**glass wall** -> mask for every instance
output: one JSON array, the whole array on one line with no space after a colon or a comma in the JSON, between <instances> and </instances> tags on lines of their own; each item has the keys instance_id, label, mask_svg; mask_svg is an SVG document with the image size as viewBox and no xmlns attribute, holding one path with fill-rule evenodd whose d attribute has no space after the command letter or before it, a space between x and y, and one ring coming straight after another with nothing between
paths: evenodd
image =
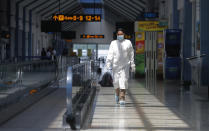
<instances>
[{"instance_id":1,"label":"glass wall","mask_svg":"<svg viewBox=\"0 0 209 131\"><path fill-rule=\"evenodd\" d=\"M109 44L100 44L102 45L98 45L98 58L102 57L106 57L108 53L109 48Z\"/></svg>"},{"instance_id":2,"label":"glass wall","mask_svg":"<svg viewBox=\"0 0 209 131\"><path fill-rule=\"evenodd\" d=\"M104 44L88 43L74 43L73 47L73 51L77 53L75 54L81 57L87 57L88 55L88 50L90 51L91 49L91 55L97 56L95 55L98 54L98 58L102 57L106 57L109 49L109 44ZM97 49L97 45L98 47L98 52Z\"/></svg>"}]
</instances>

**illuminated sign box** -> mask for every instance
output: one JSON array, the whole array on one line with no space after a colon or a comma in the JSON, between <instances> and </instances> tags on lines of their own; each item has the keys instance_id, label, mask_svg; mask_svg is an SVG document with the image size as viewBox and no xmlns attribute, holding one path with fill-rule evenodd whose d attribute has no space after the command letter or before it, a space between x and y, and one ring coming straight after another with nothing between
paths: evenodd
<instances>
[{"instance_id":1,"label":"illuminated sign box","mask_svg":"<svg viewBox=\"0 0 209 131\"><path fill-rule=\"evenodd\" d=\"M144 18L158 18L158 13L148 12L147 12L143 14L144 16Z\"/></svg>"},{"instance_id":2,"label":"illuminated sign box","mask_svg":"<svg viewBox=\"0 0 209 131\"><path fill-rule=\"evenodd\" d=\"M83 34L79 36L81 37L79 38L90 39L92 38L93 39L100 39L98 38L103 39L104 37L104 35L91 35Z\"/></svg>"},{"instance_id":3,"label":"illuminated sign box","mask_svg":"<svg viewBox=\"0 0 209 131\"><path fill-rule=\"evenodd\" d=\"M167 26L159 26L159 21L139 21L138 23L137 21L138 27L138 32L145 31L162 31L167 28L169 27Z\"/></svg>"},{"instance_id":4,"label":"illuminated sign box","mask_svg":"<svg viewBox=\"0 0 209 131\"><path fill-rule=\"evenodd\" d=\"M100 22L101 20L101 15L71 15L57 14L58 15L53 15L52 17L53 21L66 22Z\"/></svg>"}]
</instances>

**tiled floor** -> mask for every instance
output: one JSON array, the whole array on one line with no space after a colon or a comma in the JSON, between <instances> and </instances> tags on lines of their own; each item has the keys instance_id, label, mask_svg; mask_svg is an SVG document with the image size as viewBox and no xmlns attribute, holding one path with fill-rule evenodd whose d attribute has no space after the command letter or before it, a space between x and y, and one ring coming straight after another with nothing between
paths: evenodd
<instances>
[{"instance_id":1,"label":"tiled floor","mask_svg":"<svg viewBox=\"0 0 209 131\"><path fill-rule=\"evenodd\" d=\"M98 94L96 105L91 124L88 131L209 131L209 101L198 101L197 97L187 92L181 91L180 87L178 82L158 82L157 93L154 95L152 94L144 88L143 81L130 81L130 87L127 93L126 105L122 106L116 105L114 99L114 91L112 87L102 87ZM65 90L60 89L40 101L32 106L22 113L6 123L0 127L0 131L62 131L62 116L65 111Z\"/></svg>"},{"instance_id":2,"label":"tiled floor","mask_svg":"<svg viewBox=\"0 0 209 131\"><path fill-rule=\"evenodd\" d=\"M181 118L173 111L166 105L159 101L156 97L151 94L144 88L139 84L133 82L130 86L127 97L125 106L116 105L114 99L114 93L112 88L105 87L101 88L98 99L90 131L91 130L99 130L104 131L111 130L128 131L132 130L133 131L187 131L192 131L189 124Z\"/></svg>"}]
</instances>

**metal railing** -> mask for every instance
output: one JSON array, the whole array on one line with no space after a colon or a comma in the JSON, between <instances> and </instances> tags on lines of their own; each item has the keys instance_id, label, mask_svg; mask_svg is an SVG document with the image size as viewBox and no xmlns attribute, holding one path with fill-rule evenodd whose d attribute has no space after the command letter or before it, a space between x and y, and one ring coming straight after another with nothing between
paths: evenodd
<instances>
[{"instance_id":1,"label":"metal railing","mask_svg":"<svg viewBox=\"0 0 209 131\"><path fill-rule=\"evenodd\" d=\"M86 83L87 81L92 79L91 73L91 69L90 62L87 62L83 63L68 67L67 74L67 85L66 83L67 106L68 107L67 110L68 114L74 113L72 111L73 104L77 103L76 102L72 102L72 97L74 97L77 93L77 95L81 95L85 93L81 88L85 88L86 87Z\"/></svg>"},{"instance_id":2,"label":"metal railing","mask_svg":"<svg viewBox=\"0 0 209 131\"><path fill-rule=\"evenodd\" d=\"M192 79L191 80L192 86L196 88L196 87L199 88L201 87L201 77L202 61L202 57L206 56L204 53L203 55L190 57L191 58L186 58L189 62L191 66L191 70L192 74L191 73L192 77L191 77Z\"/></svg>"},{"instance_id":3,"label":"metal railing","mask_svg":"<svg viewBox=\"0 0 209 131\"><path fill-rule=\"evenodd\" d=\"M92 87L94 87L97 79L96 72L98 65L98 63L93 61L86 61L86 62L68 67L66 79L66 94L67 110L63 117L63 128L80 129L88 111L87 111L90 107L92 98L94 93L93 94L94 90Z\"/></svg>"},{"instance_id":4,"label":"metal railing","mask_svg":"<svg viewBox=\"0 0 209 131\"><path fill-rule=\"evenodd\" d=\"M64 77L66 73L67 68L69 65L73 65L78 63L78 58L66 57L60 57L55 61L48 60L36 61L31 61L18 63L6 64L1 64L0 67L0 107L5 107L5 106L26 96L37 92L46 87L51 83L53 83Z\"/></svg>"},{"instance_id":5,"label":"metal railing","mask_svg":"<svg viewBox=\"0 0 209 131\"><path fill-rule=\"evenodd\" d=\"M15 64L4 64L0 65L0 96L1 94L0 101L0 107L4 107L4 106L14 102L23 97L34 93L38 91L39 89L48 84L51 82L56 80L56 62L54 61L37 61L35 62L27 62Z\"/></svg>"}]
</instances>

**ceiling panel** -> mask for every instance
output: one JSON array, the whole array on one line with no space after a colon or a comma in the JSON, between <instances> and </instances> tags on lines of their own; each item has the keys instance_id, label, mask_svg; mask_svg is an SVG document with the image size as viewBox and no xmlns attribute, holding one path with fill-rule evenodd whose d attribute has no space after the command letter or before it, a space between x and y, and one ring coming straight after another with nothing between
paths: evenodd
<instances>
[{"instance_id":1,"label":"ceiling panel","mask_svg":"<svg viewBox=\"0 0 209 131\"><path fill-rule=\"evenodd\" d=\"M103 2L105 7L109 7L113 12L116 12L116 14L121 15L122 15L128 19L131 19L131 21L135 21L139 15L143 13L145 9L147 4L146 3L144 0L102 0L105 2Z\"/></svg>"},{"instance_id":2,"label":"ceiling panel","mask_svg":"<svg viewBox=\"0 0 209 131\"><path fill-rule=\"evenodd\" d=\"M118 6L111 3L107 1L109 0L105 0L104 3L105 5L109 7L114 11L116 11L116 12L121 14L129 19L134 20L135 18L136 17L128 13L121 8L117 7Z\"/></svg>"}]
</instances>

